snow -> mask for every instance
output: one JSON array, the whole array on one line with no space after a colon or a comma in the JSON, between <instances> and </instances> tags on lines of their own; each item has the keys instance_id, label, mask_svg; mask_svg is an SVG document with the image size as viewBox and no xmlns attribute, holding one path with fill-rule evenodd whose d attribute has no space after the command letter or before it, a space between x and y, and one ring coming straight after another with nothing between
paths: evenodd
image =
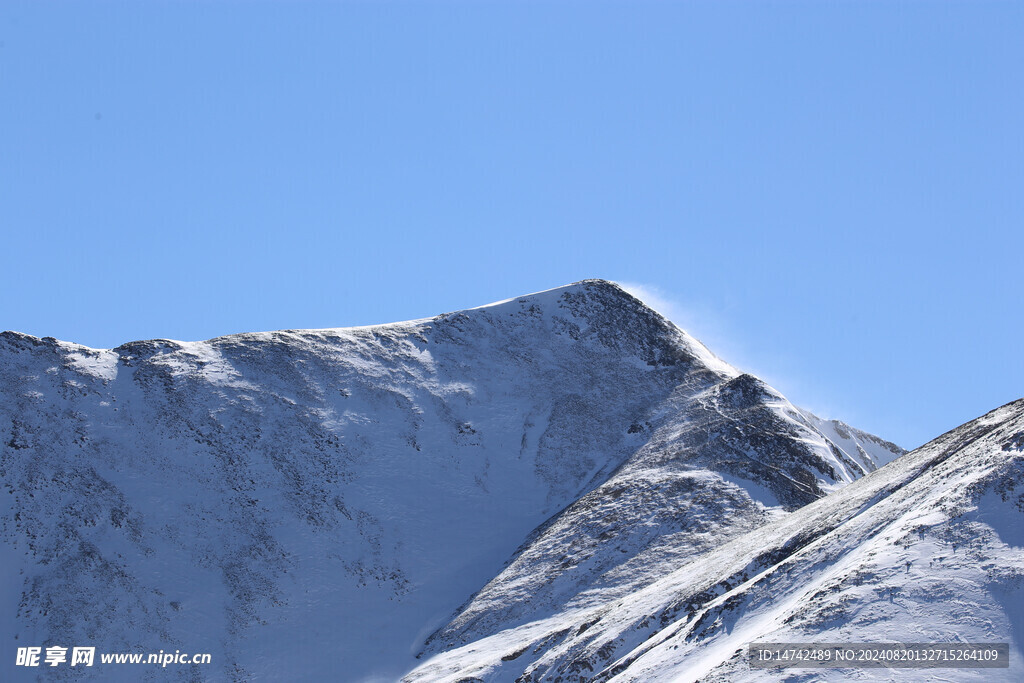
<instances>
[{"instance_id":1,"label":"snow","mask_svg":"<svg viewBox=\"0 0 1024 683\"><path fill-rule=\"evenodd\" d=\"M823 420L807 410L799 410L800 414L813 425L816 430L822 434L846 454L861 464L871 463L875 466L883 466L906 452L891 443L856 429L838 420Z\"/></svg>"},{"instance_id":2,"label":"snow","mask_svg":"<svg viewBox=\"0 0 1024 683\"><path fill-rule=\"evenodd\" d=\"M112 381L116 379L117 375L118 355L112 351L106 350L94 350L74 345L66 345L75 349L65 357L79 373L107 381Z\"/></svg>"},{"instance_id":3,"label":"snow","mask_svg":"<svg viewBox=\"0 0 1024 683\"><path fill-rule=\"evenodd\" d=\"M636 650L637 658L624 672L685 670L680 651L717 675L743 634L777 634L790 610L814 587L912 559L889 540L871 546L873 515L895 501L892 491L921 473L900 460L864 478L900 450L877 438L799 410L759 379L740 373L615 284L591 280L472 309L393 325L240 334L201 342L141 341L104 351L15 333L0 333L0 435L8 502L0 528L6 558L14 551L26 573L5 575L5 599L22 607L1 620L20 643L94 644L108 651L211 651L215 664L187 672L205 680L453 680L470 675L513 681L525 671L606 666ZM729 622L735 637L712 634L692 642L647 642L661 623L687 640L695 625L669 603L684 594L709 615L736 595L752 605L747 616ZM927 489L942 500L895 516L881 538L896 539L923 523L942 529L963 485ZM1013 561L1020 537L992 496L969 522L1001 537L975 552ZM999 611L1016 589L1012 571L971 594L997 632L1020 624L1020 612ZM779 569L794 552L805 554L807 589ZM793 537L819 532L823 544L782 551ZM956 575L980 581L971 564L957 556ZM913 552L937 551L944 535ZM869 594L851 590L837 595L868 601ZM879 623L900 623L896 614L881 613ZM1000 431L1000 417L984 429Z\"/></svg>"},{"instance_id":4,"label":"snow","mask_svg":"<svg viewBox=\"0 0 1024 683\"><path fill-rule=\"evenodd\" d=\"M536 680L581 671L609 681L778 680L778 671L749 669L742 654L750 642L1010 642L1011 669L956 670L954 680L1018 680L1023 655L1019 606L1024 602L1024 548L1018 546L1024 487L1024 400L1004 407L949 434L834 493L689 561L663 565L663 577L643 588L575 612L566 611L438 654L406 677L410 680L455 680L471 671L492 670L507 641L530 653L486 680ZM886 670L815 669L813 680L889 680ZM900 670L900 680L934 680L935 670Z\"/></svg>"}]
</instances>

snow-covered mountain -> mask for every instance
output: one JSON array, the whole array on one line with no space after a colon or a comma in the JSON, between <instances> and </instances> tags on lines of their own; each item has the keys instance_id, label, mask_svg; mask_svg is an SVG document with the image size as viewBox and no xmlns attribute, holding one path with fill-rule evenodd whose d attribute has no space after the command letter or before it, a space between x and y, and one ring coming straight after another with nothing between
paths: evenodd
<instances>
[{"instance_id":1,"label":"snow-covered mountain","mask_svg":"<svg viewBox=\"0 0 1024 683\"><path fill-rule=\"evenodd\" d=\"M1024 399L1007 405L950 432L847 487L688 561L664 564L659 579L630 593L545 615L438 654L408 676L407 680L597 681L776 681L784 676L779 670L752 669L745 654L749 643L922 643L1010 643L1010 668L945 670L901 669L897 680L1021 680L1024 660ZM789 669L787 680L893 680L891 671L872 669Z\"/></svg>"},{"instance_id":2,"label":"snow-covered mountain","mask_svg":"<svg viewBox=\"0 0 1024 683\"><path fill-rule=\"evenodd\" d=\"M177 676L199 680L397 680L454 680L471 675L511 681L584 636L557 636L579 614L602 614L619 604L638 605L679 569L720 556L724 547L747 547L794 523L903 451L882 439L798 409L757 378L739 372L613 283L591 280L483 307L411 322L370 327L235 335L203 342L143 341L104 351L10 332L0 334L0 472L5 488L0 636L10 645L93 645L105 652L209 651L212 665L179 666ZM107 666L84 674L136 680L166 676L163 670ZM46 676L84 678L80 669L55 667ZM512 641L533 648L506 661ZM864 481L873 481L905 460L901 459ZM12 666L11 676L40 673ZM565 664L584 661L567 649Z\"/></svg>"}]
</instances>

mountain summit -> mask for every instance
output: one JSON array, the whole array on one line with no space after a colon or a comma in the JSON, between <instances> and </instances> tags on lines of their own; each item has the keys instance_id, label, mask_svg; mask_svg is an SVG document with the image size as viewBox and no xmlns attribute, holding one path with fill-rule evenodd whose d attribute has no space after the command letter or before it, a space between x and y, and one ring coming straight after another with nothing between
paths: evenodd
<instances>
[{"instance_id":1,"label":"mountain summit","mask_svg":"<svg viewBox=\"0 0 1024 683\"><path fill-rule=\"evenodd\" d=\"M427 658L562 614L581 613L650 588L667 572L757 529L777 525L904 452L882 439L800 410L756 377L741 373L613 282L589 281L427 319L369 327L240 334L200 342L138 341L105 351L12 332L0 333L0 465L8 502L2 521L6 601L2 630L9 643L90 645L109 652L211 652L213 665L180 667L196 680L400 678Z\"/></svg>"}]
</instances>

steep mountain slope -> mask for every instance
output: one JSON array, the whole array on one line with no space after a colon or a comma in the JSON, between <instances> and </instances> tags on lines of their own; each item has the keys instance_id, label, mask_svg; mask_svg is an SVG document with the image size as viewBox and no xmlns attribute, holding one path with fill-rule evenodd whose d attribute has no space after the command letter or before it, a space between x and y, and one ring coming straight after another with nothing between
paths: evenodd
<instances>
[{"instance_id":1,"label":"steep mountain slope","mask_svg":"<svg viewBox=\"0 0 1024 683\"><path fill-rule=\"evenodd\" d=\"M436 656L408 676L406 680L568 681L691 681L780 680L780 671L750 669L745 654L749 642L1010 642L1010 669L960 669L949 680L1019 680L1024 658L1024 398L996 410L945 435L855 483L689 562L663 565L664 575L654 583L620 598L565 611L493 635ZM786 680L889 680L891 672L866 669L788 670ZM935 670L900 670L899 680L935 680Z\"/></svg>"},{"instance_id":2,"label":"steep mountain slope","mask_svg":"<svg viewBox=\"0 0 1024 683\"><path fill-rule=\"evenodd\" d=\"M567 609L575 609L624 595L660 577L665 568L701 555L733 536L762 526L768 521L820 498L825 492L864 474L861 465L818 432L808 429L808 420L781 396L751 375L736 375L697 393L688 392L651 423L652 437L607 480L537 531L504 571L481 590L450 624L429 639L427 652L450 648L505 628ZM864 467L875 468L869 458Z\"/></svg>"},{"instance_id":3,"label":"steep mountain slope","mask_svg":"<svg viewBox=\"0 0 1024 683\"><path fill-rule=\"evenodd\" d=\"M565 605L587 590L603 596L632 591L658 578L663 561L680 561L807 503L871 470L879 441L857 432L843 442L758 380L738 372L611 282L587 281L517 299L419 321L363 328L236 335L203 342L145 341L103 351L15 333L0 334L0 473L8 496L2 520L4 593L10 608L0 620L0 636L26 644L95 644L102 650L211 652L214 665L180 670L197 680L394 678L413 667L428 634L445 625L429 647L472 639ZM130 671L125 678L160 677L161 671ZM531 582L519 569L526 565L544 580ZM543 588L543 601L523 599Z\"/></svg>"},{"instance_id":4,"label":"steep mountain slope","mask_svg":"<svg viewBox=\"0 0 1024 683\"><path fill-rule=\"evenodd\" d=\"M800 409L800 414L812 427L868 471L872 471L886 464L904 453L903 449L874 435L866 433L838 420L825 420L808 411Z\"/></svg>"}]
</instances>

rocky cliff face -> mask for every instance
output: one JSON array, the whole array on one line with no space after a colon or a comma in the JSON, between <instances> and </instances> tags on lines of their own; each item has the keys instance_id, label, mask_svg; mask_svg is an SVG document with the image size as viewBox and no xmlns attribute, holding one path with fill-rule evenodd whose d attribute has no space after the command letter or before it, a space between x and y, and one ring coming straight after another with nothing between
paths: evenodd
<instances>
[{"instance_id":1,"label":"rocky cliff face","mask_svg":"<svg viewBox=\"0 0 1024 683\"><path fill-rule=\"evenodd\" d=\"M756 378L740 373L611 282L586 282L431 319L371 327L236 335L203 342L143 341L104 351L10 332L0 334L0 472L7 496L2 522L5 602L0 626L7 643L90 645L109 652L210 651L214 664L176 672L200 680L396 678L416 665L415 654L427 656L568 610L590 609L649 586L666 571L751 530L785 518L903 452L892 444L800 411ZM133 680L162 672L134 671Z\"/></svg>"}]
</instances>

